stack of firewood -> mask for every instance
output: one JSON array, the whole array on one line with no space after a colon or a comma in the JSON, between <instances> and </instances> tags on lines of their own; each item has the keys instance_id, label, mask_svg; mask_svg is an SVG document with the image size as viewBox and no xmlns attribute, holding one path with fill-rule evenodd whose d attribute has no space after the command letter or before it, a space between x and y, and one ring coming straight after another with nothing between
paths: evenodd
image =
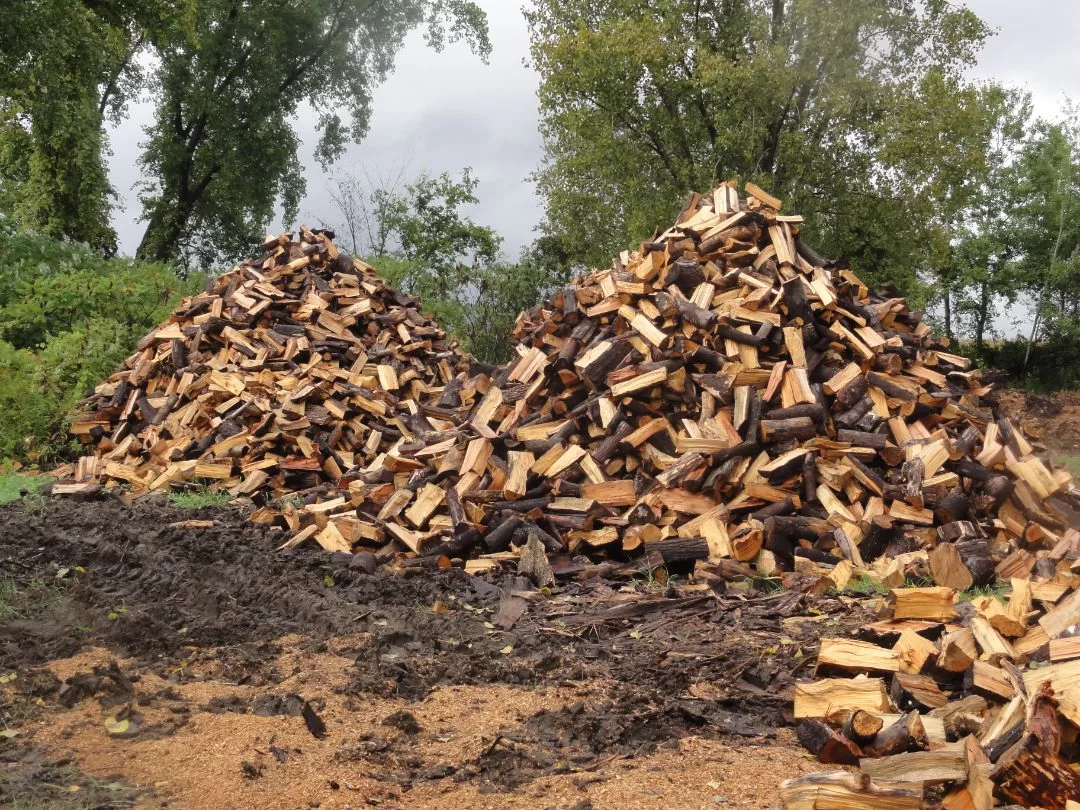
<instances>
[{"instance_id":1,"label":"stack of firewood","mask_svg":"<svg viewBox=\"0 0 1080 810\"><path fill-rule=\"evenodd\" d=\"M748 183L744 199L727 183L706 196L691 195L675 225L518 318L514 361L496 370L469 363L408 297L390 291L364 264L340 256L325 232L267 240L262 258L241 266L183 305L96 393L72 430L95 450L72 468L59 490L125 482L138 493L210 480L234 494L260 500L253 519L290 527L294 545L311 539L335 551L373 550L382 561L481 568L515 556L531 534L548 549L557 574L578 571L588 556L649 566L695 566L701 577L824 571L837 586L861 570L890 587L910 573L906 554L936 548L935 562L980 585L993 579L995 565L1022 545L1035 551L1035 570L1051 577L1055 563L1049 557L1079 505L1066 471L1053 468L995 406L989 385L893 292L875 293L850 270L820 257L800 239L801 217L781 214L779 201Z\"/></svg>"},{"instance_id":2,"label":"stack of firewood","mask_svg":"<svg viewBox=\"0 0 1080 810\"><path fill-rule=\"evenodd\" d=\"M371 468L384 471L387 483L373 489L371 497L389 497L395 489L393 472L418 466L396 454L396 447L449 423L428 419L419 404L467 366L468 359L420 309L418 300L390 289L367 265L339 253L328 233L303 229L297 242L288 234L266 240L261 256L212 281L205 292L185 300L167 322L145 337L119 370L96 389L72 424L72 433L95 451L57 473L68 476L54 487L56 494L79 493L123 483L137 493L202 484L224 488L235 496L290 497L289 503L255 512L255 520L268 520L269 513L300 529L297 507L310 499L313 514L330 511L345 501L321 500L326 482L346 482L345 472ZM327 544L342 550L361 540L380 541L384 534L367 522L323 524Z\"/></svg>"},{"instance_id":3,"label":"stack of firewood","mask_svg":"<svg viewBox=\"0 0 1080 810\"><path fill-rule=\"evenodd\" d=\"M869 808L921 808L937 798L945 810L984 810L1000 803L1059 810L1076 807L1080 799L1080 773L1070 765L1079 760L1080 694L1080 591L1072 590L1080 533L1070 529L1046 558L1060 564L1053 578L1039 577L1033 554L1021 549L999 564L997 574L1009 590L1006 602L1000 592L958 596L958 590L943 586L891 590L882 608L883 619L862 629L858 638L822 639L817 662L818 680L796 685L794 709L799 740L824 763L859 766L858 776L842 771L799 778L784 783L782 790L788 808L832 807Z\"/></svg>"}]
</instances>

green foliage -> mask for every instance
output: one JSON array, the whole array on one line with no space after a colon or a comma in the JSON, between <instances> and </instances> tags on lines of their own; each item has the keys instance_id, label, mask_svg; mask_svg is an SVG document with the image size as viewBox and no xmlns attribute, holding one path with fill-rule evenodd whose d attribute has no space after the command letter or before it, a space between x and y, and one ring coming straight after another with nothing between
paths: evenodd
<instances>
[{"instance_id":1,"label":"green foliage","mask_svg":"<svg viewBox=\"0 0 1080 810\"><path fill-rule=\"evenodd\" d=\"M1006 595L1010 592L1010 587L1008 583L1002 582L996 582L985 586L973 586L960 592L958 596L959 600L963 602L969 602L981 597L987 596L991 596L1000 602L1004 603Z\"/></svg>"},{"instance_id":2,"label":"green foliage","mask_svg":"<svg viewBox=\"0 0 1080 810\"><path fill-rule=\"evenodd\" d=\"M116 251L116 236L109 223L113 192L106 175L104 122L107 116L120 117L129 98L144 86L145 75L137 57L151 39L160 43L184 30L193 0L99 0L9 0L5 5L4 25L0 29L0 212L28 229L87 243L106 255Z\"/></svg>"},{"instance_id":3,"label":"green foliage","mask_svg":"<svg viewBox=\"0 0 1080 810\"><path fill-rule=\"evenodd\" d=\"M512 327L519 312L534 305L555 288L566 272L553 259L550 250L538 246L524 253L519 264L511 265L499 260L500 238L488 227L476 224L462 209L477 203L477 181L468 168L456 179L446 173L434 177L424 174L401 190L383 185L365 194L357 189L354 179L336 198L349 240L355 244L360 233L367 249L373 254L368 260L391 286L420 297L425 310L461 342L463 348L485 362L500 363L509 359Z\"/></svg>"},{"instance_id":4,"label":"green foliage","mask_svg":"<svg viewBox=\"0 0 1080 810\"><path fill-rule=\"evenodd\" d=\"M917 3L912 0L736 0L721 3L690 0L539 0L527 14L531 30L533 63L541 75L541 123L548 154L536 178L547 207L545 232L563 237L572 260L594 266L671 219L687 192L733 176L758 182L785 200L786 207L806 215L816 242L826 253L845 257L872 281L894 280L910 289L928 262L935 239L931 227L960 199L971 165L979 163L978 139L967 138L966 123L981 116L982 95L960 79L990 31L971 11L946 3Z\"/></svg>"},{"instance_id":5,"label":"green foliage","mask_svg":"<svg viewBox=\"0 0 1080 810\"><path fill-rule=\"evenodd\" d=\"M885 586L869 577L865 574L860 573L851 580L845 590L854 594L870 596L875 595L882 596L887 594L888 590Z\"/></svg>"},{"instance_id":6,"label":"green foliage","mask_svg":"<svg viewBox=\"0 0 1080 810\"><path fill-rule=\"evenodd\" d=\"M168 495L170 502L179 507L189 509L196 509L207 507L222 506L234 499L229 493L219 490L212 489L206 485L198 485L182 490L171 491Z\"/></svg>"},{"instance_id":7,"label":"green foliage","mask_svg":"<svg viewBox=\"0 0 1080 810\"><path fill-rule=\"evenodd\" d=\"M1056 458L1057 463L1063 466L1075 477L1080 477L1080 455L1061 455Z\"/></svg>"},{"instance_id":8,"label":"green foliage","mask_svg":"<svg viewBox=\"0 0 1080 810\"><path fill-rule=\"evenodd\" d=\"M43 347L49 335L69 331L86 322L96 321L93 331L104 339L112 336L127 345L169 314L180 293L195 289L201 278L181 282L167 266L155 263L137 263L127 259L102 260L87 246L26 233L0 234L0 338L19 349Z\"/></svg>"},{"instance_id":9,"label":"green foliage","mask_svg":"<svg viewBox=\"0 0 1080 810\"><path fill-rule=\"evenodd\" d=\"M37 235L0 232L0 457L42 461L56 457L67 445L65 418L78 401L120 363L144 334L167 316L181 295L199 285L198 277L182 282L164 265L116 259L103 260L90 248Z\"/></svg>"},{"instance_id":10,"label":"green foliage","mask_svg":"<svg viewBox=\"0 0 1080 810\"><path fill-rule=\"evenodd\" d=\"M141 195L147 227L137 255L160 260L184 260L207 268L246 254L281 206L288 221L294 219L306 186L297 154L299 140L292 113L307 104L316 111L321 136L315 155L325 167L338 158L348 142L365 136L370 118L372 89L387 76L405 36L420 25L426 28L429 44L438 49L445 41L464 39L485 58L490 49L484 12L471 0L316 0L285 4L272 0L256 0L241 4L228 0L200 0L193 25L198 37L167 42L157 48L159 63L153 82L158 104L141 164L150 178Z\"/></svg>"}]
</instances>

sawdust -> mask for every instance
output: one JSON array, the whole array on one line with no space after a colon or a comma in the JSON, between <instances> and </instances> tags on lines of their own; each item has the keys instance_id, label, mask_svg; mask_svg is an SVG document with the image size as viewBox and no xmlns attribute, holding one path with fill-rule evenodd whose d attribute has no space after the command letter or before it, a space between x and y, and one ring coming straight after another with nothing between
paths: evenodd
<instances>
[{"instance_id":1,"label":"sawdust","mask_svg":"<svg viewBox=\"0 0 1080 810\"><path fill-rule=\"evenodd\" d=\"M31 742L51 756L70 757L88 774L122 778L136 788L148 789L156 805L211 810L256 807L272 810L303 807L344 808L374 804L394 808L584 807L617 808L636 806L766 808L776 804L778 779L818 769L783 729L776 741L750 741L738 744L692 736L661 745L655 752L632 758L622 755L596 757L596 761L511 788L482 778L461 780L469 765L499 749L518 750L516 729L539 711L604 697L604 682L567 683L558 688L497 685L438 687L419 703L381 697L359 700L335 689L352 660L332 653L286 652L274 664L281 671L296 670L275 688L296 690L316 706L329 731L325 739L314 739L299 716L257 716L250 711L206 711L213 704L251 705L266 689L207 679L180 681L143 670L137 673L135 707L141 732L131 740L110 737L104 721L113 712L88 698L70 710L48 710L25 730ZM61 680L112 661L108 650L93 648L47 666ZM408 731L386 723L405 711L416 721ZM135 664L119 661L122 672Z\"/></svg>"},{"instance_id":2,"label":"sawdust","mask_svg":"<svg viewBox=\"0 0 1080 810\"><path fill-rule=\"evenodd\" d=\"M0 509L0 544L16 588L9 617L0 619L0 673L18 673L0 685L0 719L18 734L0 740L0 807L17 800L68 810L97 806L196 808L466 807L611 808L634 806L767 808L777 803L778 781L816 767L795 745L788 730L792 684L824 635L841 633L865 620L858 603L839 597L814 597L815 622L795 621L807 611L803 594L650 590L596 579L562 585L554 595L532 601L510 630L495 626L505 583L453 571L410 578L337 567L324 555L297 550L288 558L266 552L276 538L226 510L203 510L213 529L160 532L162 523L184 513L154 505L56 502L43 514ZM109 718L129 722L123 736L109 733ZM317 715L327 733L318 739L307 727Z\"/></svg>"}]
</instances>

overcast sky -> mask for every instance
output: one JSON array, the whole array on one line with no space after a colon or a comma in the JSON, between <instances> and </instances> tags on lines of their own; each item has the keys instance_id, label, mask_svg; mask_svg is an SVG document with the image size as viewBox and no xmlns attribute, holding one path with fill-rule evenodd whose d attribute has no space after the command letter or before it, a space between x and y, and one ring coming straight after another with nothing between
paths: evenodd
<instances>
[{"instance_id":1,"label":"overcast sky","mask_svg":"<svg viewBox=\"0 0 1080 810\"><path fill-rule=\"evenodd\" d=\"M488 13L493 53L486 66L461 43L438 53L426 47L420 34L413 35L398 56L396 73L375 92L370 135L364 143L351 147L338 169L360 173L396 175L404 164L409 178L425 170L436 173L472 167L479 181L479 204L469 212L477 222L492 227L504 237L504 254L515 259L523 245L529 244L542 213L529 177L541 160L542 146L537 129L537 75L522 63L528 52L528 32L517 0L478 0ZM1036 114L1054 116L1065 96L1080 97L1080 80L1075 69L1075 35L1080 25L1080 4L1058 0L971 0L967 4L998 32L984 50L975 75L1027 87L1033 94ZM133 186L139 179L136 159L152 109L149 101L132 107L130 118L111 131L111 177L125 205L114 217L123 252L132 254L141 236L140 211ZM302 160L307 169L308 194L301 208L301 220L312 225L337 218L327 195L329 181L310 155L316 139L312 128L302 123L300 129L306 145Z\"/></svg>"}]
</instances>

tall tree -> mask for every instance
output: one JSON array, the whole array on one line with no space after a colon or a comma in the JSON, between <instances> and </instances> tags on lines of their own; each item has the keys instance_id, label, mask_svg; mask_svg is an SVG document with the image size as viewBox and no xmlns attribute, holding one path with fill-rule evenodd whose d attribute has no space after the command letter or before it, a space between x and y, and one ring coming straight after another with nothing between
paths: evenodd
<instances>
[{"instance_id":1,"label":"tall tree","mask_svg":"<svg viewBox=\"0 0 1080 810\"><path fill-rule=\"evenodd\" d=\"M484 12L472 0L311 0L286 4L275 0L199 0L195 24L198 40L162 47L156 81L158 103L142 165L150 178L141 196L147 227L137 252L142 257L166 260L183 259L206 265L242 255L265 228L279 204L291 220L305 189L297 152L296 115L312 111L321 133L315 156L325 167L339 157L348 140L360 140L368 129L373 88L385 78L407 33L424 25L429 44L439 49L446 40L464 39L485 59L490 49Z\"/></svg>"},{"instance_id":2,"label":"tall tree","mask_svg":"<svg viewBox=\"0 0 1080 810\"><path fill-rule=\"evenodd\" d=\"M918 228L915 187L907 163L946 154L953 132L930 126L931 140L904 143L894 136L925 115L924 96L936 93L935 110L949 108L941 96L961 89L960 77L990 32L971 11L939 0L539 0L527 14L531 31L533 63L541 74L540 105L547 155L536 177L547 205L546 231L561 236L575 258L594 265L670 218L687 191L733 176L763 184L808 218L827 250L847 257L873 276L910 282L926 261L925 233Z\"/></svg>"},{"instance_id":3,"label":"tall tree","mask_svg":"<svg viewBox=\"0 0 1080 810\"><path fill-rule=\"evenodd\" d=\"M904 168L904 177L896 179L909 201L909 215L917 228L905 227L904 234L920 236L926 252L920 279L929 285L920 295L939 305L943 330L948 337L972 338L977 352L982 352L999 298L1014 295L1008 264L1017 251L1012 212L1015 205L1014 165L1022 149L1031 111L1029 94L992 84L970 86L932 71L920 84L914 114L898 116L896 128L888 135L888 150Z\"/></svg>"},{"instance_id":4,"label":"tall tree","mask_svg":"<svg viewBox=\"0 0 1080 810\"><path fill-rule=\"evenodd\" d=\"M0 28L0 211L24 227L52 236L85 242L106 254L116 251L116 236L109 223L113 192L107 178L105 127L106 117L119 118L132 94L142 86L145 75L135 57L152 43L183 34L191 0L12 0L5 5L4 23Z\"/></svg>"},{"instance_id":5,"label":"tall tree","mask_svg":"<svg viewBox=\"0 0 1080 810\"><path fill-rule=\"evenodd\" d=\"M435 176L424 173L401 189L384 184L373 188L366 208L370 213L367 227L369 256L388 282L408 293L418 295L425 305L446 328L459 333L477 299L481 278L497 261L502 240L491 228L478 224L462 210L477 203L476 192L478 181L467 167L458 179L446 173Z\"/></svg>"},{"instance_id":6,"label":"tall tree","mask_svg":"<svg viewBox=\"0 0 1080 810\"><path fill-rule=\"evenodd\" d=\"M1071 108L1062 122L1056 123L1042 121L1037 124L1015 168L1019 203L1015 209L1019 257L1014 266L1017 287L1027 294L1032 314L1022 372L1027 370L1033 345L1042 333L1056 327L1058 331L1076 333L1080 318L1080 116Z\"/></svg>"}]
</instances>

